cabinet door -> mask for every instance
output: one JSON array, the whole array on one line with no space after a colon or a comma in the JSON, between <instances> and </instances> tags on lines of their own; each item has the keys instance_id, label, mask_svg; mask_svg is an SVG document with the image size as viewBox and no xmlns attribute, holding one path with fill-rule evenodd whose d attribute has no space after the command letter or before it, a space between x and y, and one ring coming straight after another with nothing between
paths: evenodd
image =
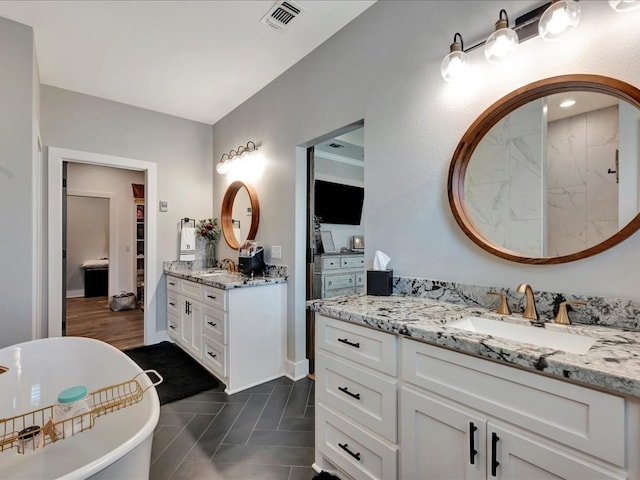
<instances>
[{"instance_id":1,"label":"cabinet door","mask_svg":"<svg viewBox=\"0 0 640 480\"><path fill-rule=\"evenodd\" d=\"M486 419L464 410L424 392L411 389L403 386L400 392L400 476L404 480L451 480L484 479L486 475L486 450L485 445Z\"/></svg>"},{"instance_id":2,"label":"cabinet door","mask_svg":"<svg viewBox=\"0 0 640 480\"><path fill-rule=\"evenodd\" d=\"M488 457L487 462L487 479L535 480L557 480L614 479L621 480L627 478L623 472L618 472L605 469L563 452L561 449L532 437L512 430L505 426L497 426L490 421L487 428Z\"/></svg>"},{"instance_id":3,"label":"cabinet door","mask_svg":"<svg viewBox=\"0 0 640 480\"><path fill-rule=\"evenodd\" d=\"M197 358L201 358L202 328L202 307L200 303L192 300L183 298L180 305L182 312L180 330L180 342L182 346L188 350Z\"/></svg>"}]
</instances>

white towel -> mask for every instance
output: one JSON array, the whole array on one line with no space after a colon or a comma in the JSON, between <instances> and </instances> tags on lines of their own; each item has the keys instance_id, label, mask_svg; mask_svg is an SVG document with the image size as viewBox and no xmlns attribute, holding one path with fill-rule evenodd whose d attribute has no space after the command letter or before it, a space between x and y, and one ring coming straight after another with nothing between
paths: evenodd
<instances>
[{"instance_id":1,"label":"white towel","mask_svg":"<svg viewBox=\"0 0 640 480\"><path fill-rule=\"evenodd\" d=\"M238 242L242 242L243 240L241 236L241 231L239 227L233 227L234 236L235 236L238 241Z\"/></svg>"},{"instance_id":2,"label":"white towel","mask_svg":"<svg viewBox=\"0 0 640 480\"><path fill-rule=\"evenodd\" d=\"M181 231L180 261L195 261L195 235L196 229L192 227L183 227Z\"/></svg>"}]
</instances>

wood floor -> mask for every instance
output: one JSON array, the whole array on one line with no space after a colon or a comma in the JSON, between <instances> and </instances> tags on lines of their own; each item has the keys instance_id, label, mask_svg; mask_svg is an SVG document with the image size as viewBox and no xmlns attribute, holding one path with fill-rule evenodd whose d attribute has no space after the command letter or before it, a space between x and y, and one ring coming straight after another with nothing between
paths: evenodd
<instances>
[{"instance_id":1,"label":"wood floor","mask_svg":"<svg viewBox=\"0 0 640 480\"><path fill-rule=\"evenodd\" d=\"M144 345L144 314L140 308L116 312L109 309L108 302L109 297L103 297L90 297L68 298L66 302L66 335L87 337L97 339L108 343L121 350Z\"/></svg>"}]
</instances>

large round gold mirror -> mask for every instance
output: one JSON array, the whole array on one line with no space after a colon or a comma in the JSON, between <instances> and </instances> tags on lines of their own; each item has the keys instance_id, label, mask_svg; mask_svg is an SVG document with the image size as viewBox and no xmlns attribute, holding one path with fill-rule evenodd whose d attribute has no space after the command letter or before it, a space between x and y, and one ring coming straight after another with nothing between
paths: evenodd
<instances>
[{"instance_id":1,"label":"large round gold mirror","mask_svg":"<svg viewBox=\"0 0 640 480\"><path fill-rule=\"evenodd\" d=\"M252 186L239 181L235 181L227 188L222 202L221 223L222 230L225 240L230 247L237 250L245 240L254 240L257 232L259 223L259 204L257 195Z\"/></svg>"},{"instance_id":2,"label":"large round gold mirror","mask_svg":"<svg viewBox=\"0 0 640 480\"><path fill-rule=\"evenodd\" d=\"M532 264L556 264L581 259L603 251L621 242L640 228L640 90L625 82L598 75L565 75L531 83L503 97L478 117L463 136L455 151L449 171L448 194L454 217L467 236L486 251L508 260Z\"/></svg>"}]
</instances>

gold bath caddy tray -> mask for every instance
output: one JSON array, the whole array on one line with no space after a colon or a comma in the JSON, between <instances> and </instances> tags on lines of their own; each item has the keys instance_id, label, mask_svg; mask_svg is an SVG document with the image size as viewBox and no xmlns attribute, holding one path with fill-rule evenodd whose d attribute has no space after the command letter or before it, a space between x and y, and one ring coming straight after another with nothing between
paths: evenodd
<instances>
[{"instance_id":1,"label":"gold bath caddy tray","mask_svg":"<svg viewBox=\"0 0 640 480\"><path fill-rule=\"evenodd\" d=\"M145 370L127 381L101 388L86 395L91 399L92 409L84 413L57 422L53 421L54 405L49 406L20 415L0 420L0 452L16 448L20 454L28 450L34 450L93 428L96 418L132 405L141 401L145 392L150 388L163 382L163 378L154 370ZM148 373L154 374L159 380L143 389L137 378Z\"/></svg>"}]
</instances>

